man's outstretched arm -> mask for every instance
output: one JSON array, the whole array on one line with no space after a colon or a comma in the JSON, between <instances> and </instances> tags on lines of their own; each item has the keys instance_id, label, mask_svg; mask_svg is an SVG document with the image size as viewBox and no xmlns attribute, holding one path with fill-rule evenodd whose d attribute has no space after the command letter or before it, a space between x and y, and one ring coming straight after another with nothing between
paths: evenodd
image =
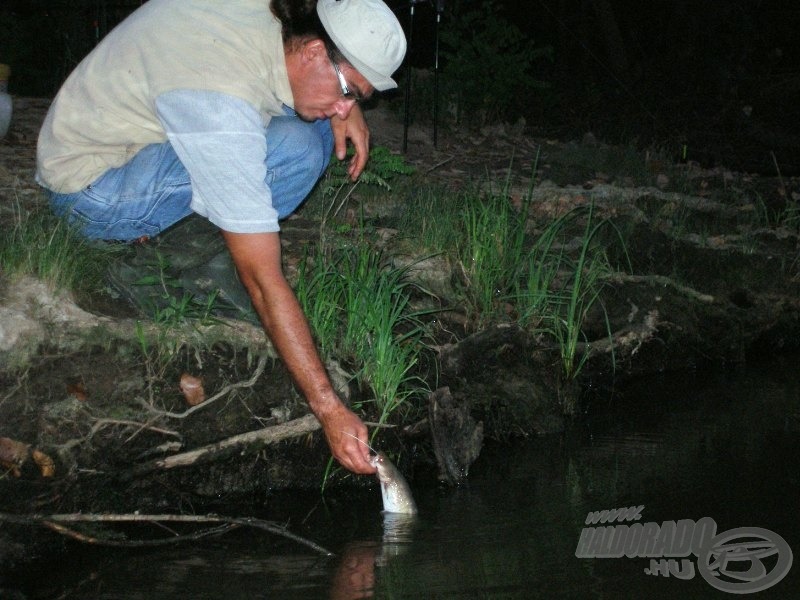
<instances>
[{"instance_id":1,"label":"man's outstretched arm","mask_svg":"<svg viewBox=\"0 0 800 600\"><path fill-rule=\"evenodd\" d=\"M311 409L321 423L333 455L347 470L364 474L375 473L375 468L368 463L367 430L361 419L346 407L338 397L328 377L318 353L305 317L298 301L282 272L279 233L255 233L241 234L222 231L240 277L250 295L254 307L268 336L286 365L296 384L307 400Z\"/></svg>"}]
</instances>

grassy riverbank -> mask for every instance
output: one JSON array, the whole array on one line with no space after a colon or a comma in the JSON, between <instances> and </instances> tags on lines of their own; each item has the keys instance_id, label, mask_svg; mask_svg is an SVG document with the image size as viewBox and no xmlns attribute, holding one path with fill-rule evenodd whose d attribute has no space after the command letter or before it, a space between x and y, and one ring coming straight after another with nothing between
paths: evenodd
<instances>
[{"instance_id":1,"label":"grassy riverbank","mask_svg":"<svg viewBox=\"0 0 800 600\"><path fill-rule=\"evenodd\" d=\"M332 165L306 211L319 219L319 235L300 263L294 285L325 359L341 363L360 391L357 405L374 404L379 424L385 423L396 410L407 415L437 385L430 348L438 342L431 324L453 316L465 335L503 323L512 323L558 347L565 378L577 377L586 357L577 350L586 339L582 323L599 298L603 276L620 267L611 265L604 241L599 234L609 223L594 217L592 205L578 206L551 220L530 220L531 192L513 198L507 182L477 182L463 192L424 186L400 157L381 147L374 149L369 167L358 184L349 184L342 177L342 164ZM106 276L130 253L123 245L86 243L72 227L40 210L29 214L19 211L9 235L0 244L0 264L8 277L35 276L53 286L85 296L109 294L111 290ZM140 305L140 319L166 330L191 322L200 329L214 315L216 294L200 301L169 278L167 261L158 253L159 260L134 285L154 287L159 303ZM169 361L181 355L180 348L168 334L146 342L138 328L136 338L129 340L149 366L157 355L158 372L164 372ZM430 259L450 271L442 277L445 289L431 290L414 277L420 263ZM400 266L393 256L400 248L414 257ZM381 206L381 215L366 213L365 205ZM618 238L618 257L625 254L624 240Z\"/></svg>"}]
</instances>

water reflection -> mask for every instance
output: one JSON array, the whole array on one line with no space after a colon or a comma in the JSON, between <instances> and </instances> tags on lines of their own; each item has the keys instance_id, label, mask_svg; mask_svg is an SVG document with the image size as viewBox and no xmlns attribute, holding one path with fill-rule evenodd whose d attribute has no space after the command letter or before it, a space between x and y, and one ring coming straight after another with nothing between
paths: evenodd
<instances>
[{"instance_id":1,"label":"water reflection","mask_svg":"<svg viewBox=\"0 0 800 600\"><path fill-rule=\"evenodd\" d=\"M413 538L414 532L418 525L419 521L416 515L393 513L383 513L383 535L381 547L381 555L378 565L386 565L393 558L402 555L408 550Z\"/></svg>"},{"instance_id":2,"label":"water reflection","mask_svg":"<svg viewBox=\"0 0 800 600\"><path fill-rule=\"evenodd\" d=\"M376 577L375 568L387 568L393 560L403 555L409 550L415 530L419 522L416 515L393 513L383 513L383 535L381 541L369 540L350 542L344 546L332 580L330 598L338 600L368 598L373 596Z\"/></svg>"},{"instance_id":3,"label":"water reflection","mask_svg":"<svg viewBox=\"0 0 800 600\"><path fill-rule=\"evenodd\" d=\"M340 560L331 581L330 596L331 600L345 600L367 598L373 597L375 578L375 569L381 550L380 544L370 541L349 542L343 549Z\"/></svg>"}]
</instances>

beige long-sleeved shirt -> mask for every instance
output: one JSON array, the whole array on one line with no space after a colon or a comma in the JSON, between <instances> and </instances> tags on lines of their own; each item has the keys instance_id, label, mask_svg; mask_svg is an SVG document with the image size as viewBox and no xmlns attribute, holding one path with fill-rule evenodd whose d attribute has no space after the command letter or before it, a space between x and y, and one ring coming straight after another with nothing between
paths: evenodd
<instances>
[{"instance_id":1,"label":"beige long-sleeved shirt","mask_svg":"<svg viewBox=\"0 0 800 600\"><path fill-rule=\"evenodd\" d=\"M166 141L166 135L156 115L155 100L162 93L178 89L194 89L220 92L241 98L258 110L266 126L272 116L283 114L282 105L294 106L286 68L280 23L270 11L267 0L150 0L114 29L78 66L68 78L50 108L39 137L37 152L37 179L44 186L60 193L72 193L84 188L109 169L123 165L145 145Z\"/></svg>"}]
</instances>

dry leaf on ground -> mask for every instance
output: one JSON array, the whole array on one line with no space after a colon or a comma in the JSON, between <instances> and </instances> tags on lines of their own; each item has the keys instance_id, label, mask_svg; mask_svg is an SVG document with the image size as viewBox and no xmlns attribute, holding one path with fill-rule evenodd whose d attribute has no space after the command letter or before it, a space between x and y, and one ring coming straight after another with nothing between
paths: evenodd
<instances>
[{"instance_id":1,"label":"dry leaf on ground","mask_svg":"<svg viewBox=\"0 0 800 600\"><path fill-rule=\"evenodd\" d=\"M32 456L35 463L39 466L42 477L53 477L55 474L55 464L52 458L35 448L32 452Z\"/></svg>"},{"instance_id":2,"label":"dry leaf on ground","mask_svg":"<svg viewBox=\"0 0 800 600\"><path fill-rule=\"evenodd\" d=\"M3 469L10 470L15 477L19 477L21 473L20 468L27 458L29 453L30 445L5 437L0 437L0 465Z\"/></svg>"},{"instance_id":3,"label":"dry leaf on ground","mask_svg":"<svg viewBox=\"0 0 800 600\"><path fill-rule=\"evenodd\" d=\"M187 403L191 406L197 405L205 401L205 394L201 379L188 373L183 373L180 379L179 387L184 396Z\"/></svg>"}]
</instances>

